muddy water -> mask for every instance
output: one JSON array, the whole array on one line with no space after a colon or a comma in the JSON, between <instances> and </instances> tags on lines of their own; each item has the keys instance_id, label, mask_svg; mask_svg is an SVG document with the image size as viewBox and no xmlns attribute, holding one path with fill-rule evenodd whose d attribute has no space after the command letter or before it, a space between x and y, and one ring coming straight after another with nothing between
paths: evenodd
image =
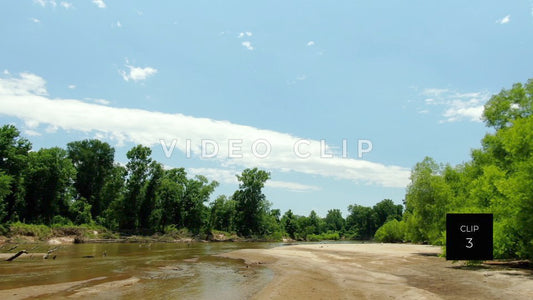
<instances>
[{"instance_id":1,"label":"muddy water","mask_svg":"<svg viewBox=\"0 0 533 300\"><path fill-rule=\"evenodd\" d=\"M239 261L222 258L212 255L244 248L270 248L280 244L262 243L193 243L189 245L185 243L112 243L108 244L82 244L62 245L54 254L56 259L43 260L41 255L30 258L18 259L12 262L0 261L0 291L13 290L12 296L23 296L26 291L46 288L69 282L82 281L81 283L58 289L51 289L38 297L52 298L78 295L80 291L89 289L93 296L121 297L130 298L136 297L194 299L203 298L236 299L249 297L269 282L273 274L268 269L259 267L248 267ZM42 253L56 246L41 245L30 252ZM26 249L34 247L25 246Z\"/></svg>"}]
</instances>

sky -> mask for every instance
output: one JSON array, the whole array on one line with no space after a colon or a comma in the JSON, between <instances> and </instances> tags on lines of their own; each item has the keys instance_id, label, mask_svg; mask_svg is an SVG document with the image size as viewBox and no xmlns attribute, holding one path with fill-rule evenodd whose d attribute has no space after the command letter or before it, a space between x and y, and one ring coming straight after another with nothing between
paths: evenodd
<instances>
[{"instance_id":1,"label":"sky","mask_svg":"<svg viewBox=\"0 0 533 300\"><path fill-rule=\"evenodd\" d=\"M162 2L94 0L78 1L27 0L23 1L2 1L0 24L0 124L15 124L36 148L63 146L72 141L96 138L107 142L116 148L116 162L127 163L126 152L138 143L151 147L152 157L167 168L184 167L190 176L203 175L220 183L212 197L232 194L239 186L235 175L247 168L257 167L272 173L263 191L274 208L307 216L312 209L322 216L335 207L346 213L349 204L371 206L386 198L402 204L412 167L427 155L442 163L459 164L469 160L471 150L480 147L480 140L489 130L481 120L484 103L500 90L533 77L533 1L166 1Z\"/></svg>"}]
</instances>

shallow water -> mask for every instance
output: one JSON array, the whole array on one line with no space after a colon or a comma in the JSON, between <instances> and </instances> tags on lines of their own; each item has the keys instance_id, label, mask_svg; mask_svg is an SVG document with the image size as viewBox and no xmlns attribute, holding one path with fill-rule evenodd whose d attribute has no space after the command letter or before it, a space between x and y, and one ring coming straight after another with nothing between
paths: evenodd
<instances>
[{"instance_id":1,"label":"shallow water","mask_svg":"<svg viewBox=\"0 0 533 300\"><path fill-rule=\"evenodd\" d=\"M106 295L110 297L118 296L135 297L180 298L225 298L247 298L268 283L273 276L271 271L265 268L257 267L249 268L241 261L222 258L213 255L244 248L269 248L281 245L273 243L230 243L130 243L82 244L61 245L51 256L56 255L56 259L43 260L41 255L9 262L0 262L0 290L94 279L80 287L88 287L108 282L115 282L130 278L139 278L139 281L131 285L110 290ZM52 298L58 296L67 296L76 292L77 288L46 295ZM29 253L43 253L57 246L40 245ZM26 250L34 246L26 245Z\"/></svg>"}]
</instances>

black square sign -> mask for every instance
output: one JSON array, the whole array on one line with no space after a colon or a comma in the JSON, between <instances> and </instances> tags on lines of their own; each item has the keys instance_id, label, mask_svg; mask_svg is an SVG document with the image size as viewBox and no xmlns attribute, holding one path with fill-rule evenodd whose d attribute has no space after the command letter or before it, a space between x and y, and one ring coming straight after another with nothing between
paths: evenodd
<instances>
[{"instance_id":1,"label":"black square sign","mask_svg":"<svg viewBox=\"0 0 533 300\"><path fill-rule=\"evenodd\" d=\"M446 219L446 260L493 260L493 214L447 214Z\"/></svg>"}]
</instances>

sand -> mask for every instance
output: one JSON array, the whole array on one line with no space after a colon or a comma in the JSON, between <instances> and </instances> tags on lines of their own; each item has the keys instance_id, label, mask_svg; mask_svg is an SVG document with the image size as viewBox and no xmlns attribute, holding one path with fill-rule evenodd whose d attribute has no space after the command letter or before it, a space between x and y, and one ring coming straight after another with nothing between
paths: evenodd
<instances>
[{"instance_id":1,"label":"sand","mask_svg":"<svg viewBox=\"0 0 533 300\"><path fill-rule=\"evenodd\" d=\"M244 260L250 267L250 272L254 272L256 266L266 267L272 270L274 274L273 279L266 285L253 285L253 281L244 281L244 286L230 286L222 288L230 291L234 289L252 289L249 294L258 299L510 299L533 299L533 269L515 269L496 266L465 267L463 263L452 263L438 256L441 248L424 245L394 244L304 244L266 249L243 249L219 255L227 258ZM29 286L22 288L0 290L0 299L23 299L33 297L51 299L63 298L112 299L123 297L129 298L137 294L141 295L146 288L147 280L143 281L138 278L125 275L111 278L99 277L81 281ZM160 285L155 283L156 287L169 290L159 294L171 298L183 298L182 294L173 291L176 287L165 285L163 280ZM29 259L31 255L22 255L20 260ZM225 294L220 291L219 298L223 300ZM197 263L194 259L186 263ZM217 275L209 280L216 280ZM39 257L44 254L33 254Z\"/></svg>"},{"instance_id":2,"label":"sand","mask_svg":"<svg viewBox=\"0 0 533 300\"><path fill-rule=\"evenodd\" d=\"M432 246L401 244L308 244L265 249L245 249L223 254L223 257L242 259L249 265L264 265L275 272L274 280L254 296L258 299L533 299L533 274L532 270L498 268L485 266L475 268L467 267L461 262L454 264L438 256L441 248Z\"/></svg>"}]
</instances>

